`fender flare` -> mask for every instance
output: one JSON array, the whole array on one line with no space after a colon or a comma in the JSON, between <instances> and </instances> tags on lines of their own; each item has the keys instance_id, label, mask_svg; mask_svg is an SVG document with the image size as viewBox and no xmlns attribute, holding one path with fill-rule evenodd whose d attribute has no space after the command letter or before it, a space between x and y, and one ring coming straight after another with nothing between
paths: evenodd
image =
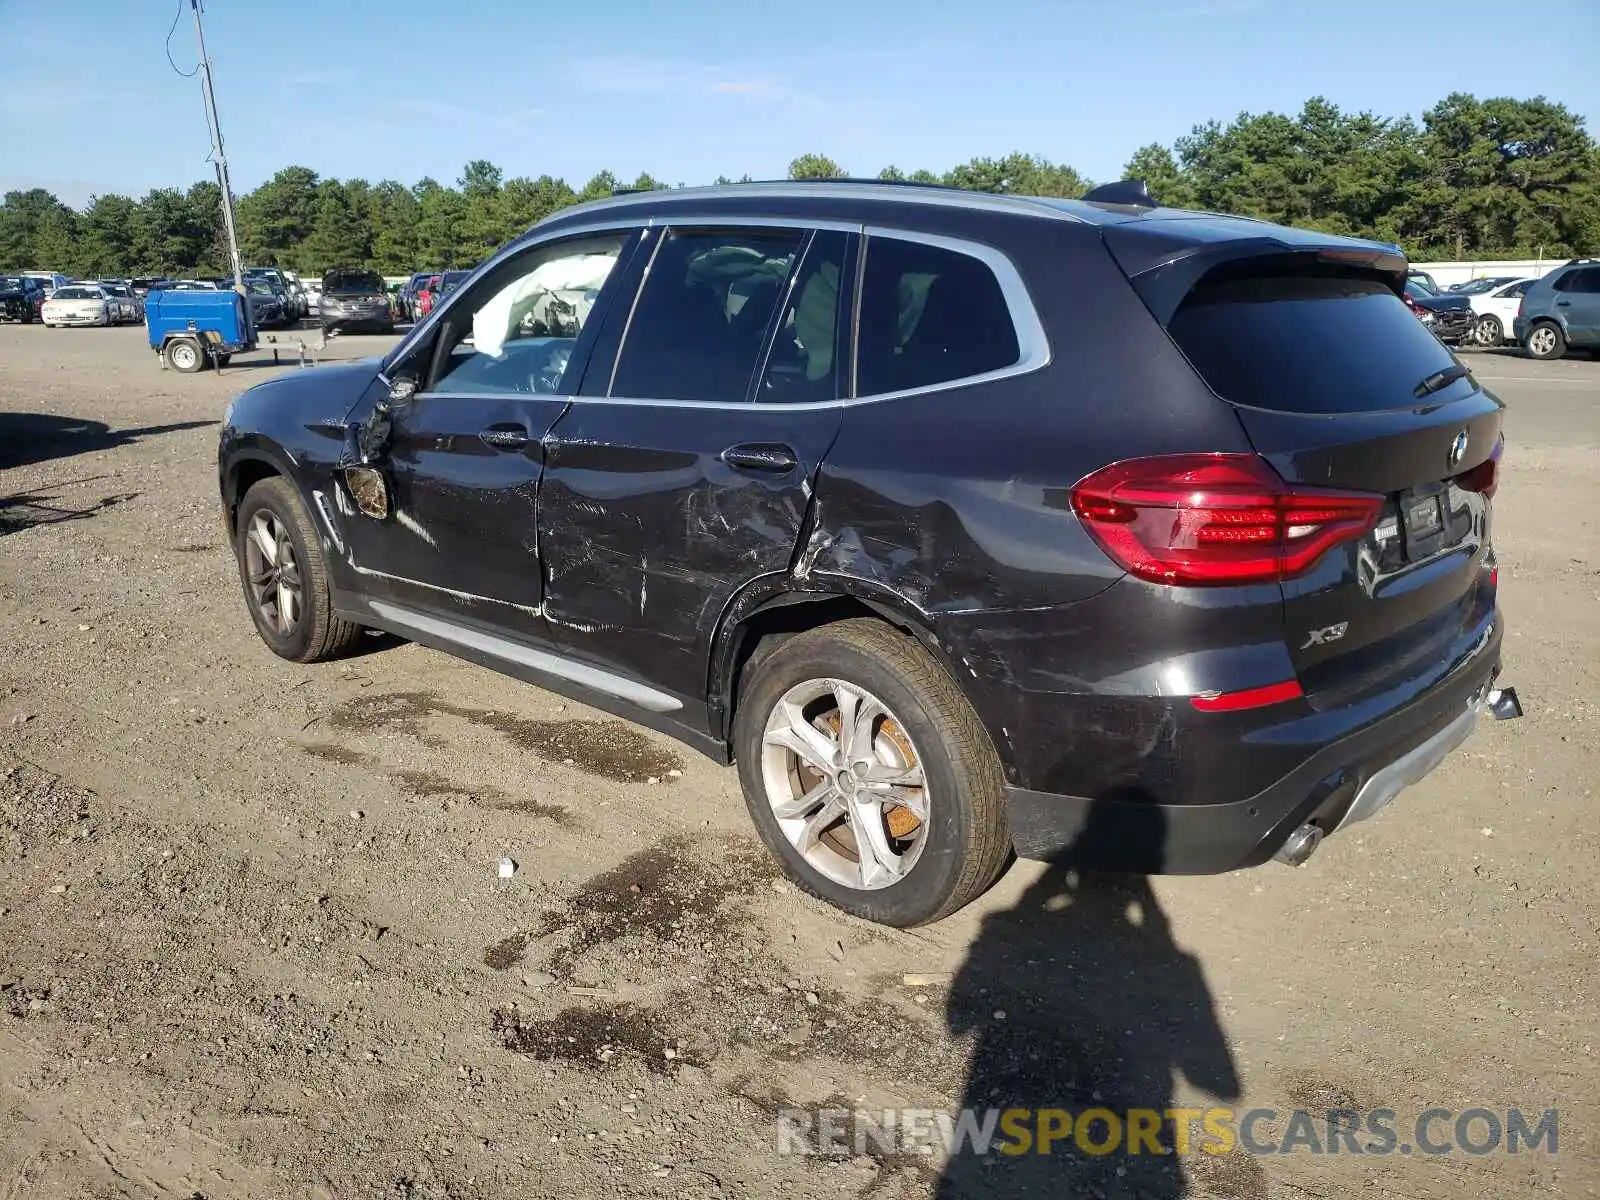
<instances>
[{"instance_id":1,"label":"fender flare","mask_svg":"<svg viewBox=\"0 0 1600 1200\"><path fill-rule=\"evenodd\" d=\"M853 601L914 638L934 657L967 699L983 723L1009 777L1006 731L992 723L993 708L972 669L961 669L964 659L959 648L939 636L937 615L928 613L884 586L855 577L833 575L801 581L789 573L766 575L747 583L728 604L714 634L708 658L707 707L712 735L725 743L730 742L737 657L743 646L743 632L755 618L780 608L821 604L842 600Z\"/></svg>"}]
</instances>

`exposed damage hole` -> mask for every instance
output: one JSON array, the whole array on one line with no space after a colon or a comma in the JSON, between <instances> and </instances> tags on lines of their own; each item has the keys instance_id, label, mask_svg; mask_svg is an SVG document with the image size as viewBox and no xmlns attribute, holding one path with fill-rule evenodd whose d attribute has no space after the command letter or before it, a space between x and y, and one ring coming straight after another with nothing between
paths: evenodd
<instances>
[{"instance_id":1,"label":"exposed damage hole","mask_svg":"<svg viewBox=\"0 0 1600 1200\"><path fill-rule=\"evenodd\" d=\"M677 755L623 722L614 720L543 720L452 704L429 692L400 692L354 697L338 707L328 718L329 727L356 732L399 731L423 739L423 721L436 716L450 716L499 733L518 748L547 761L559 762L600 777L627 783L672 779L683 766Z\"/></svg>"},{"instance_id":2,"label":"exposed damage hole","mask_svg":"<svg viewBox=\"0 0 1600 1200\"><path fill-rule=\"evenodd\" d=\"M627 1057L637 1057L652 1073L667 1074L680 1064L700 1065L688 1050L653 1024L647 1011L629 1004L594 1007L568 1007L549 1019L522 1019L514 1009L496 1009L490 1025L506 1049L544 1061L563 1061L593 1069L604 1069Z\"/></svg>"}]
</instances>

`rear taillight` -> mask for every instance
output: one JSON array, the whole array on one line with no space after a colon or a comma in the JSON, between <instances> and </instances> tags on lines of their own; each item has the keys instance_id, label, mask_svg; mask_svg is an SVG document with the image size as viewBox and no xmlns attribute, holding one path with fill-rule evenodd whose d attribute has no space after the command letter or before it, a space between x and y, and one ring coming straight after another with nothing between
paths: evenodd
<instances>
[{"instance_id":1,"label":"rear taillight","mask_svg":"<svg viewBox=\"0 0 1600 1200\"><path fill-rule=\"evenodd\" d=\"M1453 482L1461 489L1482 494L1487 499L1492 499L1496 491L1498 483L1498 464L1503 452L1504 440L1502 436L1492 449L1490 457L1475 467L1453 478Z\"/></svg>"},{"instance_id":2,"label":"rear taillight","mask_svg":"<svg viewBox=\"0 0 1600 1200\"><path fill-rule=\"evenodd\" d=\"M1217 453L1172 455L1118 462L1086 476L1071 490L1071 505L1090 533L1112 559L1134 576L1157 583L1197 586L1283 581L1307 571L1330 547L1365 536L1379 518L1385 499L1376 495L1289 486L1264 460L1253 454Z\"/></svg>"}]
</instances>

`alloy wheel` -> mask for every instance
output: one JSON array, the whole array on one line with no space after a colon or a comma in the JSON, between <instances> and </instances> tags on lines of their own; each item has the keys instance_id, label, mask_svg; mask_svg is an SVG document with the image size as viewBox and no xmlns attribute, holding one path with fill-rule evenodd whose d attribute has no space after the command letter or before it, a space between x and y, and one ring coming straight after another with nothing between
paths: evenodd
<instances>
[{"instance_id":1,"label":"alloy wheel","mask_svg":"<svg viewBox=\"0 0 1600 1200\"><path fill-rule=\"evenodd\" d=\"M930 794L920 756L901 722L885 703L861 686L836 679L813 679L790 688L771 709L764 730L760 771L767 799L783 835L810 866L841 885L858 890L878 890L902 881L915 866L927 840Z\"/></svg>"},{"instance_id":2,"label":"alloy wheel","mask_svg":"<svg viewBox=\"0 0 1600 1200\"><path fill-rule=\"evenodd\" d=\"M288 636L295 631L304 608L303 581L286 523L270 510L263 509L252 515L245 540L246 569L253 603L265 623L280 636Z\"/></svg>"}]
</instances>

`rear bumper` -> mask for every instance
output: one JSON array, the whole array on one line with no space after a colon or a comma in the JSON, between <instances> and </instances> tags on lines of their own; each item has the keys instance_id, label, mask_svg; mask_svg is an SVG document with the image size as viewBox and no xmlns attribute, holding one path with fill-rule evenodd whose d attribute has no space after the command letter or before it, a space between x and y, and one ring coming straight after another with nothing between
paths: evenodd
<instances>
[{"instance_id":1,"label":"rear bumper","mask_svg":"<svg viewBox=\"0 0 1600 1200\"><path fill-rule=\"evenodd\" d=\"M1330 833L1385 806L1401 788L1417 781L1470 734L1476 713L1500 669L1498 618L1480 650L1438 684L1351 733L1326 743L1269 786L1221 803L1191 804L1160 802L1135 790L1094 798L1046 793L1012 787L1007 789L1014 845L1019 857L1049 860L1085 868L1172 874L1213 874L1270 860L1293 831L1308 823ZM1243 759L1254 751L1243 743L1234 750Z\"/></svg>"}]
</instances>

